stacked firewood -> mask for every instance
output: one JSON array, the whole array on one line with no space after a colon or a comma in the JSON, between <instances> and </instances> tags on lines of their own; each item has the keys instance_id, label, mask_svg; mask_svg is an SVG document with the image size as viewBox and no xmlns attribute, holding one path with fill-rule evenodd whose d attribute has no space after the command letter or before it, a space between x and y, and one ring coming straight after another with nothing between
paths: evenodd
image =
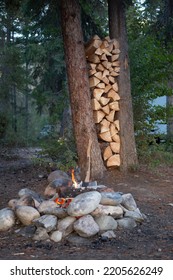
<instances>
[{"instance_id":1,"label":"stacked firewood","mask_svg":"<svg viewBox=\"0 0 173 280\"><path fill-rule=\"evenodd\" d=\"M102 41L96 34L86 45L85 48L86 56L89 68L89 80L92 97L91 95L91 99L95 123L97 129L98 137L102 152L102 154L106 167L116 166L120 166L120 149L119 122L117 114L119 110L119 102L120 98L118 93L118 89L117 78L119 74L120 70L119 55L120 54L119 45L118 41L114 39L112 41L109 37L105 37Z\"/></svg>"}]
</instances>

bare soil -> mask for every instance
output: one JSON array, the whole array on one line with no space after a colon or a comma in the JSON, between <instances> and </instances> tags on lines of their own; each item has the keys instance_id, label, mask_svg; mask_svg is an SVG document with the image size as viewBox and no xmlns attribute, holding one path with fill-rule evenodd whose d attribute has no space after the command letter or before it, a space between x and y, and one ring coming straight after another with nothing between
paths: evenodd
<instances>
[{"instance_id":1,"label":"bare soil","mask_svg":"<svg viewBox=\"0 0 173 280\"><path fill-rule=\"evenodd\" d=\"M116 239L108 240L103 240L98 236L89 239L75 238L56 243L46 241L36 242L29 238L23 237L16 234L16 226L9 231L0 233L0 259L17 259L15 260L24 259L50 259L54 260L59 259L69 259L73 260L78 259L97 259L95 260L104 259L116 260L139 259L162 259L169 260L173 259L173 173L171 168L166 168L162 166L156 170L150 170L145 166L141 166L139 170L126 174L122 174L117 170L107 172L103 179L98 180L98 182L112 188L116 191L120 191L124 193L132 193L141 212L145 214L147 218L144 222L132 230L116 230ZM2 150L0 160L0 209L6 207L9 200L16 197L20 189L26 187L36 191L42 195L47 184L47 176L50 171L49 169L32 165L31 157L35 151L31 150L19 149L12 153L7 150Z\"/></svg>"}]
</instances>

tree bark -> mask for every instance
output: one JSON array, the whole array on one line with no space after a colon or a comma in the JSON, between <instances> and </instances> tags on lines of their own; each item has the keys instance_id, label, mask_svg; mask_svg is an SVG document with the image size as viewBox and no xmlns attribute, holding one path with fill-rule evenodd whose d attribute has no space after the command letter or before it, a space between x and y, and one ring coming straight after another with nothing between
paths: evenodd
<instances>
[{"instance_id":1,"label":"tree bark","mask_svg":"<svg viewBox=\"0 0 173 280\"><path fill-rule=\"evenodd\" d=\"M120 167L121 171L126 171L133 166L138 165L138 162L136 148L134 132L133 113L131 93L130 72L128 52L128 47L126 27L125 8L124 1L120 0L108 0L109 27L110 38L114 38L118 40L120 45L120 51L121 51L119 59L120 63L120 74L118 78L119 90L120 102L119 100L120 110L118 113L119 115L120 127L120 131L121 147L120 151L121 165Z\"/></svg>"},{"instance_id":2,"label":"tree bark","mask_svg":"<svg viewBox=\"0 0 173 280\"><path fill-rule=\"evenodd\" d=\"M80 15L80 8L79 4L77 0L61 0L61 14L62 28L64 43L65 56L69 89L71 106L72 114L72 118L74 133L76 144L78 156L78 162L81 172L81 179L84 180L86 175L89 168L88 164L89 165L87 157L87 151L89 143L89 140L92 141L91 148L90 163L91 177L94 178L102 177L105 169L103 162L93 119L93 114L91 105L91 101L89 85L88 72L85 54L83 38Z\"/></svg>"}]
</instances>

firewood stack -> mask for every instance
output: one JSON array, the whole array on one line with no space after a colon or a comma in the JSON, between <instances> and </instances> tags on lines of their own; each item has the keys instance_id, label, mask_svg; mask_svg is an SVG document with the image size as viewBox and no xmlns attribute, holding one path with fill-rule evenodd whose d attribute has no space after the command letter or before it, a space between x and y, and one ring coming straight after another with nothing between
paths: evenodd
<instances>
[{"instance_id":1,"label":"firewood stack","mask_svg":"<svg viewBox=\"0 0 173 280\"><path fill-rule=\"evenodd\" d=\"M120 98L118 94L118 90L117 77L120 71L120 64L118 60L120 52L119 47L118 41L114 39L112 41L109 37L105 37L102 41L96 34L85 46L86 58L88 63L89 69L89 80L92 97L91 95L91 99L95 123L97 129L98 137L102 152L102 154L106 167L120 166L120 150L119 121L117 115L118 110L119 112L119 102Z\"/></svg>"}]
</instances>

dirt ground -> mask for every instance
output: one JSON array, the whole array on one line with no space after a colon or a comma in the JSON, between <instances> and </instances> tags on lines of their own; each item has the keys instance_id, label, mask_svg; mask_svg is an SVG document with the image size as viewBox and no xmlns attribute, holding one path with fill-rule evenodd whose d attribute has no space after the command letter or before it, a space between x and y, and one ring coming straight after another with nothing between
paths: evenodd
<instances>
[{"instance_id":1,"label":"dirt ground","mask_svg":"<svg viewBox=\"0 0 173 280\"><path fill-rule=\"evenodd\" d=\"M149 260L152 259L160 259L169 260L173 259L173 172L171 168L167 168L161 167L156 170L148 170L146 166L141 166L139 170L124 175L117 171L111 171L107 172L102 180L98 180L98 182L112 188L116 191L120 191L124 193L132 193L141 212L145 214L147 218L144 222L132 230L116 230L116 239L107 240L103 240L98 236L87 239L82 238L65 240L59 243L55 243L46 241L37 242L25 237L19 236L15 233L17 226L7 232L0 232L0 260L17 259L31 259L42 260L46 259L53 260L62 259L81 260L86 259L93 260L108 259L112 260L143 259ZM12 154L6 150L2 150L0 157L0 209L6 207L9 200L16 197L19 190L25 187L29 188L43 194L45 188L47 184L47 176L50 172L45 168L33 165L30 159L30 154L23 150L17 150L18 155Z\"/></svg>"}]
</instances>

